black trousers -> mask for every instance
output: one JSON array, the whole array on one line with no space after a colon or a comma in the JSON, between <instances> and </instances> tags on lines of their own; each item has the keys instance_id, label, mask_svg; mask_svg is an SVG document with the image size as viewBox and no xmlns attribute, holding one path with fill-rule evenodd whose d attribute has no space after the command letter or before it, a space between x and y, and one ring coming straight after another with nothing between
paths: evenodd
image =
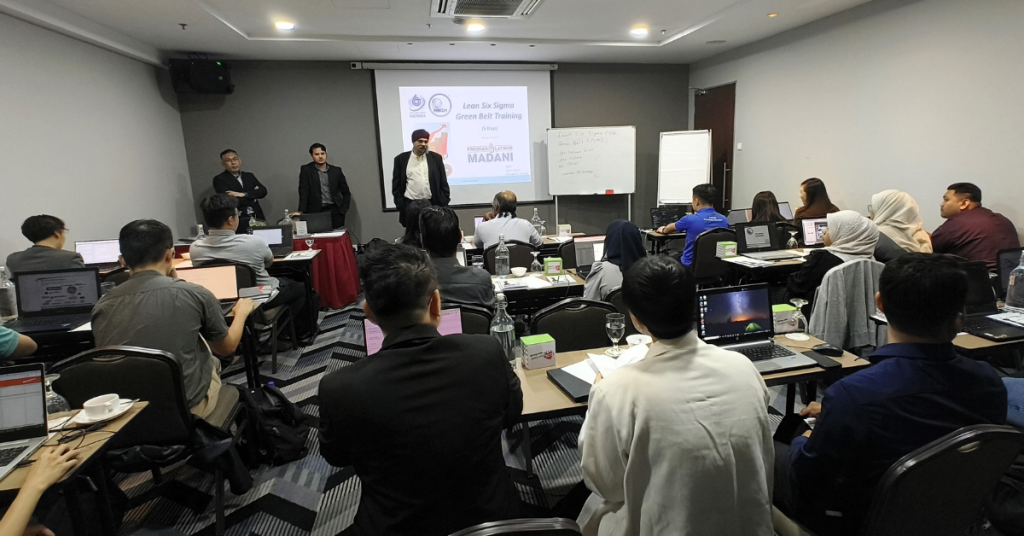
<instances>
[{"instance_id":1,"label":"black trousers","mask_svg":"<svg viewBox=\"0 0 1024 536\"><path fill-rule=\"evenodd\" d=\"M823 512L806 504L799 499L794 492L791 480L789 459L790 453L790 445L776 440L774 443L775 451L773 495L773 504L788 517L798 522L817 534L824 534L840 536L856 536L859 532L859 521L849 520L839 517L828 516Z\"/></svg>"},{"instance_id":2,"label":"black trousers","mask_svg":"<svg viewBox=\"0 0 1024 536\"><path fill-rule=\"evenodd\" d=\"M345 226L345 214L341 212L339 207L333 203L329 205L322 205L321 212L331 212L332 228L337 229Z\"/></svg>"},{"instance_id":3,"label":"black trousers","mask_svg":"<svg viewBox=\"0 0 1024 536\"><path fill-rule=\"evenodd\" d=\"M280 306L287 306L295 323L297 337L304 338L311 333L310 317L308 313L309 301L306 295L305 285L300 282L288 278L278 277L278 294L264 306L267 310Z\"/></svg>"},{"instance_id":4,"label":"black trousers","mask_svg":"<svg viewBox=\"0 0 1024 536\"><path fill-rule=\"evenodd\" d=\"M239 224L235 234L248 234L250 227L251 217L247 216L239 216Z\"/></svg>"}]
</instances>

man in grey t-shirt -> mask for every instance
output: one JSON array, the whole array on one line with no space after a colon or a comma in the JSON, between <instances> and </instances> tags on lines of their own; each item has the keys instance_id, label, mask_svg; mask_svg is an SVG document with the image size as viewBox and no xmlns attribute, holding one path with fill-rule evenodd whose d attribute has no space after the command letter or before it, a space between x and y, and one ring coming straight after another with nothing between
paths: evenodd
<instances>
[{"instance_id":1,"label":"man in grey t-shirt","mask_svg":"<svg viewBox=\"0 0 1024 536\"><path fill-rule=\"evenodd\" d=\"M211 292L200 286L177 279L173 266L173 240L170 229L162 223L154 220L135 220L121 229L119 239L122 256L132 272L132 277L103 296L92 311L92 327L97 347L116 345L134 346L166 351L173 355L181 366L186 398L193 414L205 419L215 408L221 384L219 376L220 364L210 351L225 356L233 354L241 338L245 321L254 308L252 300L241 298L234 306L232 324L228 326L218 301Z\"/></svg>"}]
</instances>

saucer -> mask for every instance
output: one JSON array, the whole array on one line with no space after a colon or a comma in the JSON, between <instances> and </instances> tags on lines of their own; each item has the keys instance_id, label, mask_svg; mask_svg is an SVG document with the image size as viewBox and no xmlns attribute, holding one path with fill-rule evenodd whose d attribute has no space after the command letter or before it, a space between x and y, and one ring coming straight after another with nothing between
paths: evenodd
<instances>
[{"instance_id":1,"label":"saucer","mask_svg":"<svg viewBox=\"0 0 1024 536\"><path fill-rule=\"evenodd\" d=\"M120 405L112 412L101 417L94 419L87 416L84 410L78 412L70 421L72 423L85 425L89 425L108 421L120 416L127 412L135 404L129 399L120 399Z\"/></svg>"}]
</instances>

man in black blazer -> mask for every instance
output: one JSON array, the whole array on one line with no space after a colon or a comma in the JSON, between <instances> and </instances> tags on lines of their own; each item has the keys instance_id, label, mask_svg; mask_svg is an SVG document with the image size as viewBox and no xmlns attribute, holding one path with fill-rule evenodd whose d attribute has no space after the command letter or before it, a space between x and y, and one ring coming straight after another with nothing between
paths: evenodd
<instances>
[{"instance_id":1,"label":"man in black blazer","mask_svg":"<svg viewBox=\"0 0 1024 536\"><path fill-rule=\"evenodd\" d=\"M394 160L392 184L392 192L399 215L400 225L406 226L406 208L409 201L416 199L429 199L432 205L447 206L450 201L450 191L443 159L439 154L429 151L429 132L420 128L412 133L413 150L399 154Z\"/></svg>"},{"instance_id":2,"label":"man in black blazer","mask_svg":"<svg viewBox=\"0 0 1024 536\"><path fill-rule=\"evenodd\" d=\"M326 147L319 143L315 143L308 149L314 161L301 166L299 180L299 206L297 214L308 213L331 212L332 227L336 229L345 226L345 217L351 202L351 194L345 176L340 167L328 164Z\"/></svg>"},{"instance_id":3,"label":"man in black blazer","mask_svg":"<svg viewBox=\"0 0 1024 536\"><path fill-rule=\"evenodd\" d=\"M254 174L241 171L241 162L237 152L231 149L227 149L220 154L222 165L226 170L213 178L213 187L216 192L225 194L239 199L239 225L236 234L247 234L250 227L250 221L252 217L265 222L265 217L258 200L266 197L268 191L258 180Z\"/></svg>"},{"instance_id":4,"label":"man in black blazer","mask_svg":"<svg viewBox=\"0 0 1024 536\"><path fill-rule=\"evenodd\" d=\"M497 341L487 335L438 335L442 304L433 267L427 254L408 245L391 245L367 255L360 269L365 295L364 312L385 334L381 351L325 376L319 385L320 417L320 452L330 464L340 467L352 466L361 483L361 498L352 527L344 532L346 536L446 535L478 523L519 517L519 497L502 458L501 431L516 422L524 406L519 382Z\"/></svg>"}]
</instances>

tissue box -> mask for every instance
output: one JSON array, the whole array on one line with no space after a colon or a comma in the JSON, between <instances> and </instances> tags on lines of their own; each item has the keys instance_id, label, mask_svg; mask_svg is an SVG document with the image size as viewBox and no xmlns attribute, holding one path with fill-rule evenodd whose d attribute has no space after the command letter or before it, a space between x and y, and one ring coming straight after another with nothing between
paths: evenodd
<instances>
[{"instance_id":1,"label":"tissue box","mask_svg":"<svg viewBox=\"0 0 1024 536\"><path fill-rule=\"evenodd\" d=\"M737 243L735 242L725 241L727 242L720 242L717 244L716 255L719 258L724 258L733 257L737 256Z\"/></svg>"},{"instance_id":2,"label":"tissue box","mask_svg":"<svg viewBox=\"0 0 1024 536\"><path fill-rule=\"evenodd\" d=\"M772 305L775 333L783 333L796 332L798 328L795 319L795 315L797 310L794 306L787 304Z\"/></svg>"},{"instance_id":3,"label":"tissue box","mask_svg":"<svg viewBox=\"0 0 1024 536\"><path fill-rule=\"evenodd\" d=\"M559 257L551 257L544 259L544 276L557 276L563 274L563 268L562 259Z\"/></svg>"},{"instance_id":4,"label":"tissue box","mask_svg":"<svg viewBox=\"0 0 1024 536\"><path fill-rule=\"evenodd\" d=\"M571 224L559 224L557 227L558 236L563 237L571 237L572 235L571 228Z\"/></svg>"},{"instance_id":5,"label":"tissue box","mask_svg":"<svg viewBox=\"0 0 1024 536\"><path fill-rule=\"evenodd\" d=\"M532 336L522 337L520 340L523 350L522 360L524 368L532 370L551 367L555 366L555 341L549 334L541 334Z\"/></svg>"}]
</instances>

